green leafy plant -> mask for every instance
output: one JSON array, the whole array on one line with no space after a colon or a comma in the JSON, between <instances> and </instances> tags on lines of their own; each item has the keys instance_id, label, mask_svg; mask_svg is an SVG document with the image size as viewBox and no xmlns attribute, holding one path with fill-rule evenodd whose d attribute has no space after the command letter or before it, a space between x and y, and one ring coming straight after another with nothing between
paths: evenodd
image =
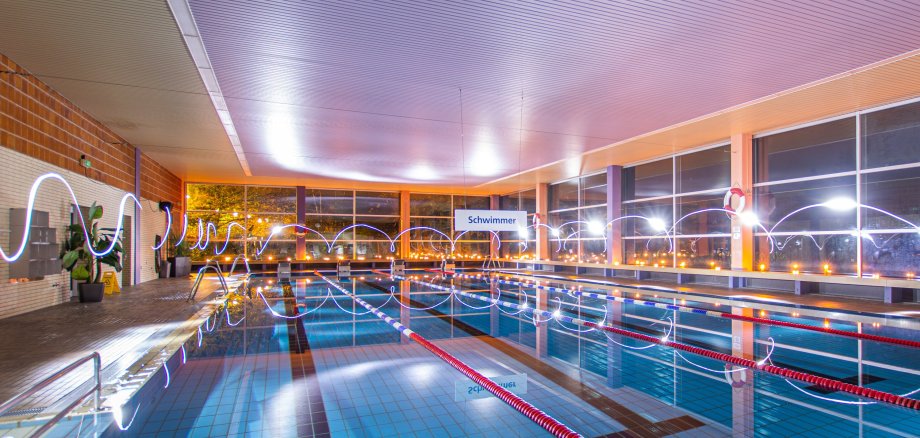
<instances>
[{"instance_id":1,"label":"green leafy plant","mask_svg":"<svg viewBox=\"0 0 920 438\"><path fill-rule=\"evenodd\" d=\"M73 224L68 227L69 235L64 244L61 257L63 268L71 272L73 280L84 280L91 283L100 283L102 274L102 264L113 267L118 272L122 272L121 257L123 250L121 243L122 237L115 229L100 227L99 222L103 214L103 207L93 203L89 209L86 220L89 237L88 241L81 224ZM94 256L88 249L93 248L97 253L107 250L115 241L112 251L101 257Z\"/></svg>"},{"instance_id":2,"label":"green leafy plant","mask_svg":"<svg viewBox=\"0 0 920 438\"><path fill-rule=\"evenodd\" d=\"M167 244L168 248L167 251L171 251L174 257L185 257L189 256L190 252L188 241L184 240L178 243L178 234L174 231L170 230L167 239Z\"/></svg>"}]
</instances>

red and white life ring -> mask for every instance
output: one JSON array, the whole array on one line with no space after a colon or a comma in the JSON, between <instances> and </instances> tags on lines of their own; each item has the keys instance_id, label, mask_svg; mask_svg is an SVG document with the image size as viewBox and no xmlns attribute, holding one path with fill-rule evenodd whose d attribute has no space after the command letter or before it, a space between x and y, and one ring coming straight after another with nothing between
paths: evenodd
<instances>
[{"instance_id":1,"label":"red and white life ring","mask_svg":"<svg viewBox=\"0 0 920 438\"><path fill-rule=\"evenodd\" d=\"M534 226L538 225L541 221L540 215L539 213L535 213L532 219L532 222Z\"/></svg>"},{"instance_id":2,"label":"red and white life ring","mask_svg":"<svg viewBox=\"0 0 920 438\"><path fill-rule=\"evenodd\" d=\"M744 191L740 188L734 187L726 192L724 199L724 208L726 211L734 213L734 215L738 215L744 210L746 203L746 197ZM732 197L737 195L738 199L738 203L737 207L732 207ZM731 213L727 213L729 217L734 216Z\"/></svg>"}]
</instances>

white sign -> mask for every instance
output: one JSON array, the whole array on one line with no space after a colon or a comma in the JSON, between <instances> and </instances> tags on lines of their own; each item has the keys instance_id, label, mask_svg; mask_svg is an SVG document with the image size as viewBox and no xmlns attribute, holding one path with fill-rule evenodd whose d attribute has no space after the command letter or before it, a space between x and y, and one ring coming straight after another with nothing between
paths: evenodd
<instances>
[{"instance_id":1,"label":"white sign","mask_svg":"<svg viewBox=\"0 0 920 438\"><path fill-rule=\"evenodd\" d=\"M455 383L455 401L462 401L485 398L493 395L485 388L468 379L463 379ZM527 394L527 374L509 375L489 378L498 385L514 394L519 395Z\"/></svg>"},{"instance_id":2,"label":"white sign","mask_svg":"<svg viewBox=\"0 0 920 438\"><path fill-rule=\"evenodd\" d=\"M455 210L455 230L460 231L517 231L527 226L527 211L478 210Z\"/></svg>"}]
</instances>

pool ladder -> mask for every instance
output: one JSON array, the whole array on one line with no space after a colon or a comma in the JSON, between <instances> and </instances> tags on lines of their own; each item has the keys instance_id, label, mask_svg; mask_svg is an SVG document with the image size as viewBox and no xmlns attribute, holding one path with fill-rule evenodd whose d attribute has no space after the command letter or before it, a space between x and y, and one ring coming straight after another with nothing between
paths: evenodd
<instances>
[{"instance_id":1,"label":"pool ladder","mask_svg":"<svg viewBox=\"0 0 920 438\"><path fill-rule=\"evenodd\" d=\"M188 297L186 301L194 301L194 298L201 284L203 278L206 271L211 270L217 273L217 277L220 282L225 294L229 294L229 288L224 278L223 272L221 271L219 262L215 261L208 261L198 272ZM248 270L248 261L246 264Z\"/></svg>"},{"instance_id":2,"label":"pool ladder","mask_svg":"<svg viewBox=\"0 0 920 438\"><path fill-rule=\"evenodd\" d=\"M69 413L83 402L90 394L94 394L94 412L101 411L101 392L102 388L101 375L101 356L97 351L79 359L17 395L0 406L0 417L8 413L11 409L49 385L58 380L92 359L94 366L94 375L95 385L89 390L36 430L30 436L37 437L41 436L47 432Z\"/></svg>"},{"instance_id":3,"label":"pool ladder","mask_svg":"<svg viewBox=\"0 0 920 438\"><path fill-rule=\"evenodd\" d=\"M504 268L502 262L493 258L490 254L484 258L481 269L484 271L496 270Z\"/></svg>"}]
</instances>

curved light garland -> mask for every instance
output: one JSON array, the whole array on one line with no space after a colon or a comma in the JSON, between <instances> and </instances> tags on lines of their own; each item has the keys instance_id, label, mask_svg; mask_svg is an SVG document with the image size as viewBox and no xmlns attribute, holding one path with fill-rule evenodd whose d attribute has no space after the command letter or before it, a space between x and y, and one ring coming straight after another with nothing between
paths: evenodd
<instances>
[{"instance_id":1,"label":"curved light garland","mask_svg":"<svg viewBox=\"0 0 920 438\"><path fill-rule=\"evenodd\" d=\"M167 224L164 235L159 244L151 247L155 251L159 250L165 243L167 239L166 238L171 228L172 224L172 215L168 206L165 206L164 209L166 214L167 220Z\"/></svg>"},{"instance_id":2,"label":"curved light garland","mask_svg":"<svg viewBox=\"0 0 920 438\"><path fill-rule=\"evenodd\" d=\"M22 255L28 242L31 228L31 222L38 190L46 179L54 179L63 183L71 197L74 205L80 205L75 193L69 183L60 175L56 173L47 173L37 178L31 187L27 204L25 225L21 242L18 249L13 254L8 254L0 247L0 256L7 262L13 262L19 259ZM121 199L116 227L114 233L116 237L123 232L125 205L128 199L133 200L139 210L142 208L138 199L132 193L126 193ZM113 239L108 247L102 251L98 251L90 245L87 246L90 253L95 257L103 257L112 252L114 248L118 243L118 239ZM82 213L78 215L86 240L91 242L91 237Z\"/></svg>"}]
</instances>

